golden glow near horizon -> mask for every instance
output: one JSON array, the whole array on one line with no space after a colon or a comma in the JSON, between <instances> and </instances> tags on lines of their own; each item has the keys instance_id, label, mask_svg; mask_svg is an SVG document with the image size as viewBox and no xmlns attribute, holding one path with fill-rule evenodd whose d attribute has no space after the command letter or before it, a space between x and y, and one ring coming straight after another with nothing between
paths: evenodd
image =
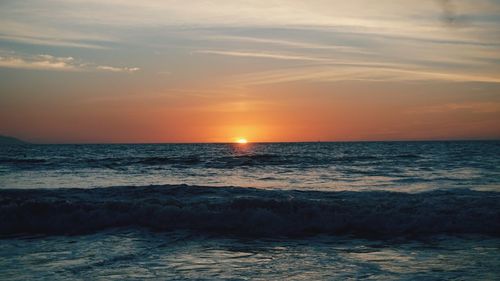
<instances>
[{"instance_id":1,"label":"golden glow near horizon","mask_svg":"<svg viewBox=\"0 0 500 281\"><path fill-rule=\"evenodd\" d=\"M247 139L243 138L239 138L235 141L239 144L246 144L248 143Z\"/></svg>"}]
</instances>

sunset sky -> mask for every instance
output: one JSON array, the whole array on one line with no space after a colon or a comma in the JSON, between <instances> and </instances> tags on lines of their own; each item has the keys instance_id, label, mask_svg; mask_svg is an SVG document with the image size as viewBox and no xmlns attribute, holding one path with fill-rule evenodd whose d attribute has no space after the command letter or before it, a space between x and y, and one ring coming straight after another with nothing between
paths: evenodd
<instances>
[{"instance_id":1,"label":"sunset sky","mask_svg":"<svg viewBox=\"0 0 500 281\"><path fill-rule=\"evenodd\" d=\"M244 138L250 141L316 141L458 139L500 139L500 1L390 0L375 1L293 0L134 1L130 0L0 1L0 133L39 143L152 142L226 142Z\"/></svg>"}]
</instances>

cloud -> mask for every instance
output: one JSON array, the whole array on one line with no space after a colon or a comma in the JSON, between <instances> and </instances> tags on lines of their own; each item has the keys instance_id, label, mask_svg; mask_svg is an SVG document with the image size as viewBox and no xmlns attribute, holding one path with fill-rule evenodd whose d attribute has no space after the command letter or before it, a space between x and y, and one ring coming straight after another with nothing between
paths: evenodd
<instances>
[{"instance_id":1,"label":"cloud","mask_svg":"<svg viewBox=\"0 0 500 281\"><path fill-rule=\"evenodd\" d=\"M439 105L420 107L407 111L408 114L433 114L455 112L466 112L478 114L500 113L500 102L488 101L490 102L470 102L450 103Z\"/></svg>"},{"instance_id":2,"label":"cloud","mask_svg":"<svg viewBox=\"0 0 500 281\"><path fill-rule=\"evenodd\" d=\"M350 46L333 44L324 44L290 40L282 39L274 39L258 37L238 36L216 35L218 36L208 36L201 39L221 41L238 42L247 44L252 43L255 45L275 45L287 47L291 48L304 49L329 50L358 53L368 53L368 52L359 48Z\"/></svg>"},{"instance_id":3,"label":"cloud","mask_svg":"<svg viewBox=\"0 0 500 281\"><path fill-rule=\"evenodd\" d=\"M0 20L0 40L4 41L17 42L26 44L48 46L80 48L99 49L108 49L105 45L118 39L111 37L88 32L82 32L75 30L69 30L64 27L53 27L41 25L37 25L24 23L18 20Z\"/></svg>"},{"instance_id":4,"label":"cloud","mask_svg":"<svg viewBox=\"0 0 500 281\"><path fill-rule=\"evenodd\" d=\"M401 81L437 81L460 82L473 82L500 83L500 77L496 76L478 75L472 75L464 73L431 71L413 66L406 66L406 69L396 65L370 64L362 65L356 65L339 64L335 65L324 65L302 66L251 73L230 77L230 83L237 87L243 87L257 85L296 82L300 81L305 82L327 82L350 81L370 81L374 82Z\"/></svg>"},{"instance_id":5,"label":"cloud","mask_svg":"<svg viewBox=\"0 0 500 281\"><path fill-rule=\"evenodd\" d=\"M33 55L19 54L11 52L0 51L0 67L4 68L25 69L39 70L60 71L97 71L95 70L114 72L134 72L140 69L136 67L122 67L102 66L83 62L72 57L60 57L44 54Z\"/></svg>"},{"instance_id":6,"label":"cloud","mask_svg":"<svg viewBox=\"0 0 500 281\"><path fill-rule=\"evenodd\" d=\"M9 56L0 56L0 67L8 68L31 69L47 70L66 71L78 71L80 67L74 60L72 57L56 57L49 55L36 55L31 57Z\"/></svg>"},{"instance_id":7,"label":"cloud","mask_svg":"<svg viewBox=\"0 0 500 281\"><path fill-rule=\"evenodd\" d=\"M459 49L450 48L450 46L427 44L425 48L418 44L399 44L413 51L415 58L399 50L397 46L388 46L378 54L359 56L352 54L325 52L311 52L307 50L298 50L282 52L268 50L267 45L258 50L220 50L199 50L194 53L249 58L268 59L282 61L296 61L292 68L288 65L272 65L270 70L233 75L225 78L232 84L237 87L256 85L303 81L312 82L363 81L432 81L500 83L500 76L495 69L495 63L477 58L482 57L498 58L498 54L494 53L492 48L486 48L482 46L466 46Z\"/></svg>"},{"instance_id":8,"label":"cloud","mask_svg":"<svg viewBox=\"0 0 500 281\"><path fill-rule=\"evenodd\" d=\"M165 69L165 60L150 61L147 54L162 48L169 50L162 55L192 66L192 53L221 56L220 60L236 60L240 58L259 59L259 68L269 72L270 77L261 77L265 72L253 75L252 82L259 83L270 81L336 81L340 79L356 79L383 81L408 80L487 81L497 83L500 60L500 37L498 32L500 3L488 0L466 1L437 0L405 1L396 0L366 1L317 0L305 2L301 0L252 1L242 0L192 0L139 1L127 0L51 0L29 0L25 1L6 1L0 5L0 40L36 45L55 47L73 48L88 48L80 51L112 56L107 47L118 47L124 55L138 49L145 52L133 53L143 57L155 69ZM102 63L80 65L75 62L60 62L49 60L44 63L24 56L15 61L15 57L2 61L4 67L17 65L31 68L91 70L129 73L139 71L136 67L113 66ZM464 17L471 23L461 28L448 28L442 24L443 18L454 24ZM210 73L212 80L223 80L228 73L222 71ZM286 69L290 62L300 66L296 69ZM237 69L238 73L253 70L251 66L246 69ZM322 65L311 69L310 64ZM292 75L281 77L281 72ZM46 53L48 47L37 53Z\"/></svg>"},{"instance_id":9,"label":"cloud","mask_svg":"<svg viewBox=\"0 0 500 281\"><path fill-rule=\"evenodd\" d=\"M134 67L131 68L127 67L121 67L103 66L97 66L96 68L99 70L114 72L135 72L140 70L140 68Z\"/></svg>"},{"instance_id":10,"label":"cloud","mask_svg":"<svg viewBox=\"0 0 500 281\"><path fill-rule=\"evenodd\" d=\"M324 62L330 60L321 58L304 56L278 53L260 52L253 52L233 51L229 51L207 50L199 50L194 53L207 54L211 54L228 56L241 57L265 58L268 59L289 60L312 61Z\"/></svg>"},{"instance_id":11,"label":"cloud","mask_svg":"<svg viewBox=\"0 0 500 281\"><path fill-rule=\"evenodd\" d=\"M8 41L13 42L18 42L33 45L53 46L68 47L82 48L101 49L106 49L106 47L94 44L77 42L73 42L65 40L51 38L37 37L18 36L12 35L0 35L0 40Z\"/></svg>"},{"instance_id":12,"label":"cloud","mask_svg":"<svg viewBox=\"0 0 500 281\"><path fill-rule=\"evenodd\" d=\"M124 27L132 27L144 30L159 27L201 27L205 28L224 27L238 28L245 27L267 27L274 28L281 27L318 29L316 28L339 29L345 32L361 32L369 34L379 34L443 40L460 39L476 41L479 29L486 29L495 32L496 26L488 26L489 15L500 12L500 5L494 1L483 0L454 2L442 0L405 1L404 4L399 0L367 1L316 0L305 3L301 0L250 1L238 0L220 0L215 2L207 0L186 1L176 0L153 1L113 0L79 0L67 1L57 0L51 1L30 0L2 3L0 14L0 26L10 22L25 26L21 28L6 27L2 33L9 36L18 36L22 30L30 32L22 35L28 37L33 37L37 34L48 34L50 39L62 39L72 42L79 38L93 40L111 34L123 35ZM460 34L449 33L436 19L444 17L456 22L458 9L465 15L474 15L475 22ZM488 34L481 34L482 39L489 39ZM441 9L436 9L435 1L440 3ZM92 34L96 30L102 31L100 35ZM36 27L42 31L30 30Z\"/></svg>"}]
</instances>

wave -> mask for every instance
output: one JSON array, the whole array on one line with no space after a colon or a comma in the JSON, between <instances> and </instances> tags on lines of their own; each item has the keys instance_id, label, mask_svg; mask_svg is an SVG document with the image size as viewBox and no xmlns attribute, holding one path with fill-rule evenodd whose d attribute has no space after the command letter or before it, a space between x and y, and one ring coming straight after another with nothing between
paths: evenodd
<instances>
[{"instance_id":1,"label":"wave","mask_svg":"<svg viewBox=\"0 0 500 281\"><path fill-rule=\"evenodd\" d=\"M46 163L47 161L46 159L32 158L0 158L0 164L15 164L13 165L20 164L35 164Z\"/></svg>"},{"instance_id":2,"label":"wave","mask_svg":"<svg viewBox=\"0 0 500 281\"><path fill-rule=\"evenodd\" d=\"M291 161L277 155L269 154L256 154L254 155L243 155L223 156L206 158L196 155L163 157L159 156L147 157L137 157L115 158L92 159L86 160L87 164L91 166L102 167L115 168L134 165L153 166L178 165L185 166L193 166L197 165L209 168L232 168L244 166L273 165L283 165L288 163Z\"/></svg>"},{"instance_id":3,"label":"wave","mask_svg":"<svg viewBox=\"0 0 500 281\"><path fill-rule=\"evenodd\" d=\"M87 158L71 157L66 157L46 159L40 158L0 158L0 165L6 165L18 169L31 169L35 168L46 169L55 169L63 167L70 167L121 169L133 166L142 166L146 167L157 166L197 166L206 168L227 169L242 167L290 166L311 167L346 164L344 163L372 164L375 162L408 159L414 159L420 157L416 155L396 155L383 157L367 155L343 155L333 156L274 154L258 153L256 154L250 154L204 157L200 155L164 156L144 156L122 157Z\"/></svg>"},{"instance_id":4,"label":"wave","mask_svg":"<svg viewBox=\"0 0 500 281\"><path fill-rule=\"evenodd\" d=\"M11 190L0 190L0 235L41 234L84 234L112 228L126 227L143 227L158 231L187 230L200 233L257 237L291 237L323 234L330 235L348 234L368 237L421 236L439 234L479 234L500 236L500 193L465 190L434 191L414 194L389 192L341 192L266 190L247 188L200 187L181 185L173 186L117 187L89 189Z\"/></svg>"},{"instance_id":5,"label":"wave","mask_svg":"<svg viewBox=\"0 0 500 281\"><path fill-rule=\"evenodd\" d=\"M247 166L267 166L282 165L293 164L298 161L290 157L277 155L278 154L249 154L247 155L242 155L226 156L214 158L210 160L205 163L207 167L212 168L233 168Z\"/></svg>"},{"instance_id":6,"label":"wave","mask_svg":"<svg viewBox=\"0 0 500 281\"><path fill-rule=\"evenodd\" d=\"M87 165L95 167L107 167L109 168L122 166L139 165L151 166L162 165L167 165L184 164L188 165L193 164L197 164L202 160L197 156L175 157L176 156L168 157L154 156L152 157L126 157L122 158L114 157L95 159L88 159L85 161Z\"/></svg>"}]
</instances>

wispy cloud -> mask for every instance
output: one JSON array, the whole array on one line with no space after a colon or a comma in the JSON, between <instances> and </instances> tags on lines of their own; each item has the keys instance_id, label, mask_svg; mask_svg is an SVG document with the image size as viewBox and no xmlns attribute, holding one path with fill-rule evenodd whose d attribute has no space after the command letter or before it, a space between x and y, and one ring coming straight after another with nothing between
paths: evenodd
<instances>
[{"instance_id":1,"label":"wispy cloud","mask_svg":"<svg viewBox=\"0 0 500 281\"><path fill-rule=\"evenodd\" d=\"M127 67L121 67L103 66L97 66L96 68L99 70L114 72L135 72L140 70L140 68L134 67L131 68Z\"/></svg>"},{"instance_id":2,"label":"wispy cloud","mask_svg":"<svg viewBox=\"0 0 500 281\"><path fill-rule=\"evenodd\" d=\"M233 76L230 79L235 86L242 87L256 85L282 83L303 81L308 82L325 82L348 81L437 81L462 82L475 82L500 83L500 76L474 75L463 73L430 71L413 67L410 69L404 69L388 65L363 65L339 65L326 65L304 66L251 73L247 74Z\"/></svg>"},{"instance_id":3,"label":"wispy cloud","mask_svg":"<svg viewBox=\"0 0 500 281\"><path fill-rule=\"evenodd\" d=\"M200 39L212 40L217 41L228 42L238 42L247 44L252 43L256 45L273 45L292 48L303 49L331 50L344 52L363 53L365 54L370 52L357 47L343 45L320 43L297 41L281 39L274 39L259 37L237 36L219 35L214 36L208 36Z\"/></svg>"},{"instance_id":4,"label":"wispy cloud","mask_svg":"<svg viewBox=\"0 0 500 281\"><path fill-rule=\"evenodd\" d=\"M464 111L472 113L481 114L500 113L500 102L489 101L487 102L479 102L474 102L448 103L444 104L421 107L415 108L407 111L408 114L434 114L454 112Z\"/></svg>"},{"instance_id":5,"label":"wispy cloud","mask_svg":"<svg viewBox=\"0 0 500 281\"><path fill-rule=\"evenodd\" d=\"M30 55L22 55L10 52L0 52L0 67L7 68L40 70L59 71L94 71L125 72L134 72L140 69L136 67L117 67L96 65L92 63L83 62L72 57L58 57L46 54Z\"/></svg>"},{"instance_id":6,"label":"wispy cloud","mask_svg":"<svg viewBox=\"0 0 500 281\"><path fill-rule=\"evenodd\" d=\"M333 53L318 53L301 50L282 52L266 50L266 48L258 50L199 50L194 53L226 56L291 61L296 61L292 68L290 65L279 67L274 66L269 70L233 75L226 77L230 83L237 87L256 85L304 81L311 82L364 81L433 81L466 82L500 83L500 76L493 64L483 60L478 60L477 57L486 56L493 58L497 57L490 49L479 46L475 48L469 46L461 48L462 52L466 50L468 55L463 54L459 50L451 49L447 51L446 47L439 45L432 49L407 46L415 49L414 53L419 55L415 58L409 57L405 53L401 53L396 47L390 46L387 51L393 54L388 54L383 50L377 55L359 57L351 54Z\"/></svg>"},{"instance_id":7,"label":"wispy cloud","mask_svg":"<svg viewBox=\"0 0 500 281\"><path fill-rule=\"evenodd\" d=\"M0 20L0 40L35 45L79 48L102 49L107 49L106 44L118 40L108 36L97 34L94 32L83 32L75 30L69 30L64 27L54 27L39 25L29 24L13 20Z\"/></svg>"},{"instance_id":8,"label":"wispy cloud","mask_svg":"<svg viewBox=\"0 0 500 281\"><path fill-rule=\"evenodd\" d=\"M49 1L31 0L2 3L0 26L10 22L34 28L40 23L39 29L53 30L62 35L51 34L48 38L62 38L74 40L73 34L68 34L67 25L71 25L75 34L78 29L82 39L90 35L88 27L100 27L92 30L107 31L113 30L113 34L123 35L121 28L130 26L144 30L160 26L179 27L199 27L210 28L222 26L236 28L246 27L275 28L279 27L339 30L343 32L355 32L376 35L403 36L409 38L444 40L460 40L472 42L479 40L499 43L500 41L488 35L497 32L498 19L492 23L491 16L500 11L499 2L488 0L466 1L457 1L451 6L448 1L425 0L421 1L404 1L387 0L374 2L366 1L329 1L319 0L306 2L299 0L254 1L222 0L215 2L207 0L189 1L169 0L161 1L105 0L83 0L65 1L59 0ZM474 23L459 31L451 32L442 25L443 9L446 18L456 21L457 15L474 18ZM5 36L18 36L24 28L3 28ZM32 37L37 33L30 32L21 36ZM111 33L101 32L101 36Z\"/></svg>"},{"instance_id":9,"label":"wispy cloud","mask_svg":"<svg viewBox=\"0 0 500 281\"><path fill-rule=\"evenodd\" d=\"M236 60L240 58L259 59L259 68L267 71L249 75L252 84L288 81L335 81L342 79L387 81L417 80L476 81L497 83L500 58L500 40L498 34L500 3L491 0L461 1L430 0L401 2L397 0L365 1L318 0L306 2L299 0L250 1L242 0L221 0L216 2L208 0L183 1L179 0L152 1L116 0L55 0L49 1L29 0L25 1L6 1L0 4L0 42L32 44L41 50L36 52L58 54L59 47L86 48L78 51L102 55L112 45L125 54L132 52L130 46L139 47L147 52L133 54L146 57L160 46L173 46L164 55L192 66L192 53L219 56L223 59ZM25 57L4 57L2 67L14 67L54 69L77 70L93 70L115 72L137 72L136 67L121 67L100 63L59 62ZM152 69L166 69L162 63L170 59L152 61L146 58ZM443 19L449 23L467 19L468 24L455 29L443 23ZM220 75L211 80L221 80L232 74L221 71L209 75ZM295 70L287 69L291 62L299 66ZM322 66L311 67L311 63ZM250 66L248 72L256 70ZM238 69L241 74L246 69ZM198 76L192 74L193 81Z\"/></svg>"},{"instance_id":10,"label":"wispy cloud","mask_svg":"<svg viewBox=\"0 0 500 281\"><path fill-rule=\"evenodd\" d=\"M207 54L222 55L226 56L243 57L264 58L268 59L289 60L309 61L324 62L331 60L316 57L312 57L304 56L289 54L278 53L264 52L258 52L230 51L208 50L198 50L193 53Z\"/></svg>"}]
</instances>

